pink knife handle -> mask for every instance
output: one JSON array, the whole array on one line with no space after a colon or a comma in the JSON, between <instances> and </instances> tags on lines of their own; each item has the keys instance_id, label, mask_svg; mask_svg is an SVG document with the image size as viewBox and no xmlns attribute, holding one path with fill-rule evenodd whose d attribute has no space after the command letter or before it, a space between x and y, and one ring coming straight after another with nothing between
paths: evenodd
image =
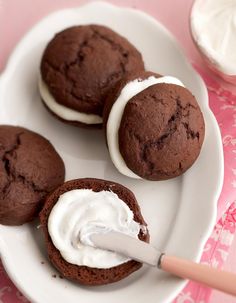
<instances>
[{"instance_id":1,"label":"pink knife handle","mask_svg":"<svg viewBox=\"0 0 236 303\"><path fill-rule=\"evenodd\" d=\"M210 267L206 265L200 264L187 260L172 256L162 255L160 262L160 268L165 271L175 275L182 278L196 281L212 288L214 288L229 294L236 296L236 274L231 273L215 269Z\"/></svg>"}]
</instances>

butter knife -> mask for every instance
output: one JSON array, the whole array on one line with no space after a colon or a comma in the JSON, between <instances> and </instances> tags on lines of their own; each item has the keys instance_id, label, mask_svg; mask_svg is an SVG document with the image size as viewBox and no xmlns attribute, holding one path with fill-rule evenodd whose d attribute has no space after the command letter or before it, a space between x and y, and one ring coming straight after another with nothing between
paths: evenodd
<instances>
[{"instance_id":1,"label":"butter knife","mask_svg":"<svg viewBox=\"0 0 236 303\"><path fill-rule=\"evenodd\" d=\"M195 281L232 295L236 296L236 274L216 269L209 266L201 264L185 259L168 255L159 251L151 245L138 239L133 238L127 235L113 231L106 231L108 232L95 233L90 236L90 240L95 247L116 252L130 258L148 265L153 266L179 277Z\"/></svg>"}]
</instances>

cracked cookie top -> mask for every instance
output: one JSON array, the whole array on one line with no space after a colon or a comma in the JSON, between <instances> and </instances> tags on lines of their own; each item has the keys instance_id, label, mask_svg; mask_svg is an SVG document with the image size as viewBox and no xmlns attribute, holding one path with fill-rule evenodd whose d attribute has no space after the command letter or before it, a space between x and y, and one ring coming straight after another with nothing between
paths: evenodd
<instances>
[{"instance_id":1,"label":"cracked cookie top","mask_svg":"<svg viewBox=\"0 0 236 303\"><path fill-rule=\"evenodd\" d=\"M138 177L150 180L164 180L178 176L185 172L196 160L200 152L204 137L205 129L203 116L195 98L184 86L169 83L156 83L143 89L129 99L125 106L120 118L117 133L117 137L119 153L126 166ZM123 95L125 86L127 89L127 81L123 86L123 91L119 86L118 93L114 94L115 99L110 98L107 102L104 113L105 113L104 121L109 121L111 111L117 101L122 90ZM157 81L161 81L160 76L146 72L141 74L139 85L146 80L150 81L155 76ZM164 82L170 78L176 79L172 77L162 77ZM107 124L107 133L109 124ZM109 149L111 155L111 149Z\"/></svg>"},{"instance_id":2,"label":"cracked cookie top","mask_svg":"<svg viewBox=\"0 0 236 303\"><path fill-rule=\"evenodd\" d=\"M47 46L43 55L41 63L41 73L42 79L55 99L57 103L82 113L91 114L102 116L104 101L107 96L119 80L127 74L144 70L144 66L141 55L134 46L125 39L107 27L95 25L86 25L84 26L77 26L69 28L57 34Z\"/></svg>"},{"instance_id":3,"label":"cracked cookie top","mask_svg":"<svg viewBox=\"0 0 236 303\"><path fill-rule=\"evenodd\" d=\"M64 182L65 172L64 163L50 142L41 136L24 128L6 125L1 125L0 128L0 213L0 224L13 225L19 225L32 220L38 213L43 205L45 196Z\"/></svg>"}]
</instances>

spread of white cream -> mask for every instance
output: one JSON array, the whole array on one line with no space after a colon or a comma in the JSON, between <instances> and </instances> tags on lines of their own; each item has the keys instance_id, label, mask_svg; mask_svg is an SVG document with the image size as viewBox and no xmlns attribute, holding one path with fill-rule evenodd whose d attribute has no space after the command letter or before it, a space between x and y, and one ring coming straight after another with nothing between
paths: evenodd
<instances>
[{"instance_id":1,"label":"spread of white cream","mask_svg":"<svg viewBox=\"0 0 236 303\"><path fill-rule=\"evenodd\" d=\"M196 0L191 13L191 28L193 37L199 47L203 53L213 64L219 70L228 75L236 75L236 0Z\"/></svg>"},{"instance_id":2,"label":"spread of white cream","mask_svg":"<svg viewBox=\"0 0 236 303\"><path fill-rule=\"evenodd\" d=\"M38 85L40 94L43 100L49 109L59 117L65 120L70 121L74 121L83 123L88 124L100 124L102 123L102 119L103 118L98 115L82 113L64 106L56 102L56 101L50 92L45 82L43 81L41 75L39 78Z\"/></svg>"},{"instance_id":3,"label":"spread of white cream","mask_svg":"<svg viewBox=\"0 0 236 303\"><path fill-rule=\"evenodd\" d=\"M121 232L137 239L142 226L135 222L133 213L129 208L126 203L119 198L116 194L111 191L105 191L95 192L89 189L75 189L62 194L52 209L48 221L48 231L54 245L60 252L62 256L67 262L81 266L81 265L97 268L110 268L121 264L128 261L129 259L116 253L96 248L84 243L90 243L89 237L92 233L101 232L101 228Z\"/></svg>"},{"instance_id":4,"label":"spread of white cream","mask_svg":"<svg viewBox=\"0 0 236 303\"><path fill-rule=\"evenodd\" d=\"M114 103L110 112L106 127L107 133L107 142L110 155L113 163L119 172L129 177L134 178L140 179L141 177L136 174L128 168L120 152L119 147L119 141L118 134L121 121L124 110L126 105L130 99L142 91L151 86L159 83L176 84L174 85L184 86L181 81L174 77L170 76L166 76L157 78L155 76L151 76L146 79L142 80L140 79L136 79L130 82L125 85L116 101Z\"/></svg>"}]
</instances>

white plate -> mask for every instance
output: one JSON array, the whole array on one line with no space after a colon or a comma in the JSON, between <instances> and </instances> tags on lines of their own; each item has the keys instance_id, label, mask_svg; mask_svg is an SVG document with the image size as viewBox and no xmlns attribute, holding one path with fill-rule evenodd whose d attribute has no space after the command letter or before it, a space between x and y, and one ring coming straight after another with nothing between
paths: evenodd
<instances>
[{"instance_id":1,"label":"white plate","mask_svg":"<svg viewBox=\"0 0 236 303\"><path fill-rule=\"evenodd\" d=\"M118 8L106 3L94 2L82 7L55 12L41 21L28 33L13 52L6 69L0 80L0 100L1 104L0 119L1 124L12 124L25 126L47 137L55 146L65 161L67 175L67 179L82 177L96 177L116 181L129 187L135 193L149 227L152 244L169 253L195 260L199 259L204 244L212 229L216 216L217 199L220 193L223 177L223 160L220 133L215 119L208 106L207 90L203 82L187 61L175 39L157 21L143 13L132 9ZM162 74L177 76L196 96L203 112L206 124L206 137L200 157L191 169L183 176L170 181L154 182L132 180L119 174L112 165L105 144L102 131L85 130L66 125L54 119L45 109L40 101L37 86L37 79L42 52L47 42L57 32L72 25L94 23L107 25L130 40L143 54L146 68ZM17 227L0 226L0 250L3 263L9 275L22 292L33 302L47 303L79 302L83 303L100 302L107 303L114 302L161 302L168 301L176 295L184 285L184 281L170 276L155 269L146 267L120 282L111 285L99 287L82 287L63 279L51 277L56 272L47 260L41 233L36 227L36 223Z\"/></svg>"}]
</instances>

